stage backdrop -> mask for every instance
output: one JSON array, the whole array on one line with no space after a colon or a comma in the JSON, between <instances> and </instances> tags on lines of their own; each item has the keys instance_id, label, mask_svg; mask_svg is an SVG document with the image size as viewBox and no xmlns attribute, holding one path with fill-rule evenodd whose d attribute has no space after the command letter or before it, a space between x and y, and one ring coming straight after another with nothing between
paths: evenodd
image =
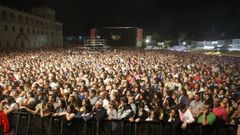
<instances>
[{"instance_id":1,"label":"stage backdrop","mask_svg":"<svg viewBox=\"0 0 240 135\"><path fill-rule=\"evenodd\" d=\"M96 37L100 37L102 39L107 39L107 42L108 46L113 47L142 47L142 39L143 29L141 29L134 27L104 27L102 28L95 28L96 32ZM92 31L91 33L93 33ZM92 38L92 35L91 36Z\"/></svg>"}]
</instances>

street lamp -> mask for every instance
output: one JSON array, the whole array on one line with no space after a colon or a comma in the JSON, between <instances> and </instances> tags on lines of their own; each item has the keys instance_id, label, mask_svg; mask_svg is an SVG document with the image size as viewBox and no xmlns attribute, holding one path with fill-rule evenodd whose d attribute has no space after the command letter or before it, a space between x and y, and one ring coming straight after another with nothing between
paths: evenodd
<instances>
[{"instance_id":1,"label":"street lamp","mask_svg":"<svg viewBox=\"0 0 240 135\"><path fill-rule=\"evenodd\" d=\"M148 43L151 41L148 39L145 40L145 41L147 45L148 48Z\"/></svg>"}]
</instances>

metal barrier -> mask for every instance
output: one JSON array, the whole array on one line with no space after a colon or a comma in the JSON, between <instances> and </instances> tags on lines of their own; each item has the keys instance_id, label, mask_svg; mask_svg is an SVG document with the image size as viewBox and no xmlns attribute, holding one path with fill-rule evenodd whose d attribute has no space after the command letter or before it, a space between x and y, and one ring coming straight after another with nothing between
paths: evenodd
<instances>
[{"instance_id":1,"label":"metal barrier","mask_svg":"<svg viewBox=\"0 0 240 135\"><path fill-rule=\"evenodd\" d=\"M144 122L134 123L126 121L116 120L110 120L112 121L107 120L100 122L100 123L94 120L90 120L86 122L82 119L74 119L69 123L65 118L57 117L44 117L42 118L39 116L21 112L15 112L13 118L9 121L13 124L15 131L15 135L187 135L185 134L192 135L237 135L237 126L229 125L202 126L201 124L192 124L187 127L187 129L181 129L179 125L171 124L173 123L159 122Z\"/></svg>"}]
</instances>

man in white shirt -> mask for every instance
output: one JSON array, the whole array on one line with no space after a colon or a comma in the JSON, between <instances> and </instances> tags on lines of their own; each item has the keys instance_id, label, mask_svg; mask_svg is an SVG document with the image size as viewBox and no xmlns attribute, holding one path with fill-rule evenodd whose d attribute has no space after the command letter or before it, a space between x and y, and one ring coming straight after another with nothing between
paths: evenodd
<instances>
[{"instance_id":1,"label":"man in white shirt","mask_svg":"<svg viewBox=\"0 0 240 135\"><path fill-rule=\"evenodd\" d=\"M105 91L101 91L103 92L100 92L99 97L102 101L103 103L103 107L106 109L108 109L109 102L106 98L106 94Z\"/></svg>"}]
</instances>

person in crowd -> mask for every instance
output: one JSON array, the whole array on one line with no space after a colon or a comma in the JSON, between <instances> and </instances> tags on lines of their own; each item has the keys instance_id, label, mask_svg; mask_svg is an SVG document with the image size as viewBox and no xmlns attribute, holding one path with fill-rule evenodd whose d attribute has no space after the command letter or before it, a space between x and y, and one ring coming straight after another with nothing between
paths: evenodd
<instances>
[{"instance_id":1,"label":"person in crowd","mask_svg":"<svg viewBox=\"0 0 240 135\"><path fill-rule=\"evenodd\" d=\"M14 131L12 123L11 119L12 120L13 115L12 113L17 110L18 110L18 106L14 98L10 96L4 97L6 96L1 96L0 99L0 118L1 122L0 126L3 125L4 134L7 135L14 135Z\"/></svg>"},{"instance_id":2,"label":"person in crowd","mask_svg":"<svg viewBox=\"0 0 240 135\"><path fill-rule=\"evenodd\" d=\"M118 119L122 120L126 119L127 120L133 116L133 112L130 105L128 103L128 99L126 97L122 97L120 101L120 105L118 107Z\"/></svg>"},{"instance_id":3,"label":"person in crowd","mask_svg":"<svg viewBox=\"0 0 240 135\"><path fill-rule=\"evenodd\" d=\"M202 110L202 113L198 118L197 122L200 123L205 126L206 125L210 125L214 124L214 123L216 119L216 117L214 113L212 112L211 111L211 104L209 103L204 103Z\"/></svg>"},{"instance_id":4,"label":"person in crowd","mask_svg":"<svg viewBox=\"0 0 240 135\"><path fill-rule=\"evenodd\" d=\"M187 107L185 104L179 104L179 111L178 109L179 115L181 122L183 122L182 126L181 126L184 130L187 126L187 124L193 123L195 121L191 112Z\"/></svg>"},{"instance_id":5,"label":"person in crowd","mask_svg":"<svg viewBox=\"0 0 240 135\"><path fill-rule=\"evenodd\" d=\"M92 112L93 114L93 118L99 122L103 120L107 117L107 111L103 106L103 101L102 100L98 100L95 105L95 107L94 107Z\"/></svg>"},{"instance_id":6,"label":"person in crowd","mask_svg":"<svg viewBox=\"0 0 240 135\"><path fill-rule=\"evenodd\" d=\"M87 98L82 100L82 105L78 111L76 118L81 117L82 117L84 121L87 121L91 119L92 115L92 108L93 108L91 104L89 99Z\"/></svg>"},{"instance_id":7,"label":"person in crowd","mask_svg":"<svg viewBox=\"0 0 240 135\"><path fill-rule=\"evenodd\" d=\"M67 106L64 100L65 99L60 99L58 102L58 106L54 114L52 115L55 116L61 116L65 114L67 109Z\"/></svg>"},{"instance_id":8,"label":"person in crowd","mask_svg":"<svg viewBox=\"0 0 240 135\"><path fill-rule=\"evenodd\" d=\"M223 106L220 105L220 102L218 98L215 98L214 100L214 104L213 113L216 115L217 119L217 123L223 123L227 122L228 116L228 114L226 110Z\"/></svg>"},{"instance_id":9,"label":"person in crowd","mask_svg":"<svg viewBox=\"0 0 240 135\"><path fill-rule=\"evenodd\" d=\"M100 98L103 102L103 107L107 110L108 109L109 101L107 98L107 95L105 91L103 91L105 90L101 91L99 95L99 100Z\"/></svg>"},{"instance_id":10,"label":"person in crowd","mask_svg":"<svg viewBox=\"0 0 240 135\"><path fill-rule=\"evenodd\" d=\"M200 98L200 94L198 93L196 93L194 97L194 99L195 100L191 101L189 108L192 113L194 118L198 118L198 116L199 116L201 112L198 110L201 110L203 107L203 103Z\"/></svg>"},{"instance_id":11,"label":"person in crowd","mask_svg":"<svg viewBox=\"0 0 240 135\"><path fill-rule=\"evenodd\" d=\"M95 104L99 98L98 97L96 94L96 90L95 89L91 89L89 93L89 99L91 103L91 105L95 105Z\"/></svg>"},{"instance_id":12,"label":"person in crowd","mask_svg":"<svg viewBox=\"0 0 240 135\"><path fill-rule=\"evenodd\" d=\"M188 107L190 104L190 103L187 93L186 89L183 88L179 90L180 94L179 100L179 104L184 104Z\"/></svg>"},{"instance_id":13,"label":"person in crowd","mask_svg":"<svg viewBox=\"0 0 240 135\"><path fill-rule=\"evenodd\" d=\"M159 112L156 110L151 110L149 115L147 119L145 120L148 121L159 121Z\"/></svg>"},{"instance_id":14,"label":"person in crowd","mask_svg":"<svg viewBox=\"0 0 240 135\"><path fill-rule=\"evenodd\" d=\"M135 116L137 112L137 107L135 102L135 98L133 96L129 96L128 99L128 103L131 107L132 112L133 110L133 115Z\"/></svg>"},{"instance_id":15,"label":"person in crowd","mask_svg":"<svg viewBox=\"0 0 240 135\"><path fill-rule=\"evenodd\" d=\"M169 112L167 120L167 122L171 123L174 128L180 128L181 124L181 121L176 110L175 109L171 109Z\"/></svg>"},{"instance_id":16,"label":"person in crowd","mask_svg":"<svg viewBox=\"0 0 240 135\"><path fill-rule=\"evenodd\" d=\"M67 110L65 114L65 115L67 122L71 122L75 116L76 115L76 111L74 106L73 105L69 105L68 107L67 105Z\"/></svg>"},{"instance_id":17,"label":"person in crowd","mask_svg":"<svg viewBox=\"0 0 240 135\"><path fill-rule=\"evenodd\" d=\"M172 96L173 92L172 90L167 90L166 93L167 96L165 98L163 102L163 105L166 110L172 109L172 108L176 107L176 104Z\"/></svg>"},{"instance_id":18,"label":"person in crowd","mask_svg":"<svg viewBox=\"0 0 240 135\"><path fill-rule=\"evenodd\" d=\"M110 101L108 107L107 113L108 117L107 119L110 120L114 119L112 120L114 120L118 118L118 115L116 110L115 107L116 106L114 101Z\"/></svg>"},{"instance_id":19,"label":"person in crowd","mask_svg":"<svg viewBox=\"0 0 240 135\"><path fill-rule=\"evenodd\" d=\"M145 109L145 104L142 102L141 102L138 104L139 108L138 106L138 111L136 115L134 117L130 118L129 119L130 122L135 122L133 121L137 122L144 121L148 118L148 113Z\"/></svg>"},{"instance_id":20,"label":"person in crowd","mask_svg":"<svg viewBox=\"0 0 240 135\"><path fill-rule=\"evenodd\" d=\"M236 109L233 113L230 118L230 124L235 125L240 124L240 105L239 103Z\"/></svg>"},{"instance_id":21,"label":"person in crowd","mask_svg":"<svg viewBox=\"0 0 240 135\"><path fill-rule=\"evenodd\" d=\"M30 109L34 110L34 109L38 103L37 99L35 99L33 93L29 92L28 94L27 92L27 97L23 104L23 106L25 106Z\"/></svg>"}]
</instances>

